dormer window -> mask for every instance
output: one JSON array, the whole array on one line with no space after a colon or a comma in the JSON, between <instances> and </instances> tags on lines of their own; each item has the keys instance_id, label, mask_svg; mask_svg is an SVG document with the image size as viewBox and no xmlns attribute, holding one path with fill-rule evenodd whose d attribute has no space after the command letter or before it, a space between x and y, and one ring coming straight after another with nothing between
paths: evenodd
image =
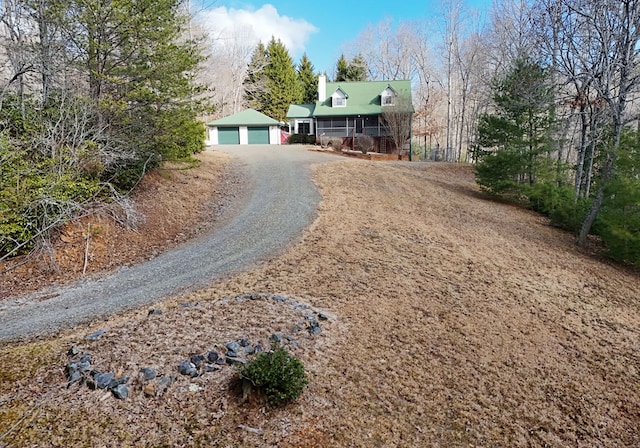
<instances>
[{"instance_id":1,"label":"dormer window","mask_svg":"<svg viewBox=\"0 0 640 448\"><path fill-rule=\"evenodd\" d=\"M346 107L347 103L348 96L339 86L338 88L332 95L332 107Z\"/></svg>"},{"instance_id":2,"label":"dormer window","mask_svg":"<svg viewBox=\"0 0 640 448\"><path fill-rule=\"evenodd\" d=\"M384 106L391 106L395 105L395 100L397 96L397 92L389 85L382 91L381 96L381 105Z\"/></svg>"}]
</instances>

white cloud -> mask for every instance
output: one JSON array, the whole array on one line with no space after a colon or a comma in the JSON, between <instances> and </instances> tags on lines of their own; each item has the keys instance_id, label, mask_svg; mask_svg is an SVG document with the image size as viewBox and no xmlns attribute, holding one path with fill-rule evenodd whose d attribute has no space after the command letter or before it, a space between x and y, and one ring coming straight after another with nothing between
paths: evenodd
<instances>
[{"instance_id":1,"label":"white cloud","mask_svg":"<svg viewBox=\"0 0 640 448\"><path fill-rule=\"evenodd\" d=\"M273 5L267 4L257 9L238 9L223 7L218 7L205 10L198 13L196 19L209 34L215 45L230 43L234 45L238 44L237 40L242 40L242 44L254 46L261 40L265 45L274 37L281 40L288 50L292 57L297 58L305 51L305 44L310 35L318 31L315 26L303 19L296 19L285 15L281 15Z\"/></svg>"}]
</instances>

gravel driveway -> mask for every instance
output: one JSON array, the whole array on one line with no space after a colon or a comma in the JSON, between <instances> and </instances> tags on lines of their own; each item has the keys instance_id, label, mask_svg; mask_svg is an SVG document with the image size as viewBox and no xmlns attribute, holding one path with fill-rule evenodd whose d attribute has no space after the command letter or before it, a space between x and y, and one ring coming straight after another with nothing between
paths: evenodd
<instances>
[{"instance_id":1,"label":"gravel driveway","mask_svg":"<svg viewBox=\"0 0 640 448\"><path fill-rule=\"evenodd\" d=\"M305 150L302 146L280 146L252 145L248 146L221 146L216 149L233 155L246 180L246 186L222 217L224 224L212 232L142 264L122 269L103 279L80 282L70 286L53 288L30 297L15 298L5 301L0 309L0 341L4 341L53 333L59 330L127 309L150 304L168 296L201 288L224 276L245 269L262 260L281 253L301 235L301 231L313 221L320 197L310 177L309 166L313 163L330 161L330 156Z\"/></svg>"}]
</instances>

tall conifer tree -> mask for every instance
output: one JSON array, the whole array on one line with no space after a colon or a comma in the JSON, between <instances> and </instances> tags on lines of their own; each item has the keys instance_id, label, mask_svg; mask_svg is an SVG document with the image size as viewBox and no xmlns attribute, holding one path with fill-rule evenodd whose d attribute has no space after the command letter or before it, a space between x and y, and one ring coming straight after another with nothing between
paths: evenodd
<instances>
[{"instance_id":1,"label":"tall conifer tree","mask_svg":"<svg viewBox=\"0 0 640 448\"><path fill-rule=\"evenodd\" d=\"M336 72L335 81L337 82L348 81L348 62L343 53L337 61L336 68Z\"/></svg>"},{"instance_id":2,"label":"tall conifer tree","mask_svg":"<svg viewBox=\"0 0 640 448\"><path fill-rule=\"evenodd\" d=\"M267 88L266 93L267 97L262 112L271 117L278 120L284 120L288 109L291 104L297 104L301 102L302 98L302 90L293 61L288 51L282 42L278 39L272 38L267 47L267 51L268 63L265 69L266 81Z\"/></svg>"},{"instance_id":3,"label":"tall conifer tree","mask_svg":"<svg viewBox=\"0 0 640 448\"><path fill-rule=\"evenodd\" d=\"M245 91L244 97L246 105L249 107L262 112L263 111L267 95L267 81L265 72L268 62L268 54L265 45L260 41L252 54L247 71L247 75L243 83Z\"/></svg>"},{"instance_id":4,"label":"tall conifer tree","mask_svg":"<svg viewBox=\"0 0 640 448\"><path fill-rule=\"evenodd\" d=\"M301 85L303 93L302 98L302 103L306 104L310 104L315 102L317 98L317 90L318 84L317 75L315 74L313 65L305 53L302 57L297 72L299 81Z\"/></svg>"},{"instance_id":5,"label":"tall conifer tree","mask_svg":"<svg viewBox=\"0 0 640 448\"><path fill-rule=\"evenodd\" d=\"M356 55L351 61L347 60L343 53L336 64L336 82L347 81L345 82L358 81L367 81L367 66L366 62L361 54Z\"/></svg>"},{"instance_id":6,"label":"tall conifer tree","mask_svg":"<svg viewBox=\"0 0 640 448\"><path fill-rule=\"evenodd\" d=\"M495 82L493 99L496 107L496 113L481 116L478 129L480 146L487 149L480 155L479 162L476 167L478 183L486 190L496 194L520 195L525 185L531 186L548 171L549 158L545 156L549 150L550 131L553 124L553 93L549 71L538 64L525 58L521 58L515 61L514 65L505 77Z\"/></svg>"}]
</instances>

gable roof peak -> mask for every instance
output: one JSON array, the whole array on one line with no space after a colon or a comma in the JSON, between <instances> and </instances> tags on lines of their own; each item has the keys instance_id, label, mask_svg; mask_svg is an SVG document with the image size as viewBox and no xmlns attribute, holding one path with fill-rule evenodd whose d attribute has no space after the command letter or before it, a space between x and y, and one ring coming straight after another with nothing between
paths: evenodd
<instances>
[{"instance_id":1,"label":"gable roof peak","mask_svg":"<svg viewBox=\"0 0 640 448\"><path fill-rule=\"evenodd\" d=\"M336 91L335 89L334 94L338 92L339 90L344 96L344 97L348 99L349 97L348 93L340 86L337 86Z\"/></svg>"},{"instance_id":2,"label":"gable roof peak","mask_svg":"<svg viewBox=\"0 0 640 448\"><path fill-rule=\"evenodd\" d=\"M390 91L393 95L397 95L398 93L396 89L389 83L388 83L386 87L382 90L381 95L383 95L386 91Z\"/></svg>"}]
</instances>

